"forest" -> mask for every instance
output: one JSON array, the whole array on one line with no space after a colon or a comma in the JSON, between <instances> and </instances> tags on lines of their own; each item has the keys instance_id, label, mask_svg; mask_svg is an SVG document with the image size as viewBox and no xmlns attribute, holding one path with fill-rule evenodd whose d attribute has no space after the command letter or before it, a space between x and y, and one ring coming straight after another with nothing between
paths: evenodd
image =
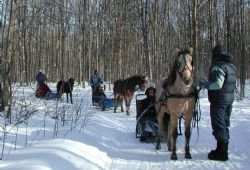
<instances>
[{"instance_id":1,"label":"forest","mask_svg":"<svg viewBox=\"0 0 250 170\"><path fill-rule=\"evenodd\" d=\"M113 82L119 78L123 79L136 74L143 74L148 76L150 80L155 81L167 76L173 64L173 52L175 48L181 48L194 47L193 58L195 70L194 76L197 81L202 77L206 77L211 61L211 50L218 41L224 45L226 51L232 53L235 57L234 61L238 71L238 77L241 97L245 96L244 91L245 80L249 79L250 49L250 0L134 0L0 0L0 81L2 86L5 105L9 105L11 101L11 84L16 83L30 84L35 82L35 75L40 69L44 72L51 83L59 80L74 77L76 81L84 87L84 82L88 82L93 70L97 69L105 81Z\"/></svg>"}]
</instances>

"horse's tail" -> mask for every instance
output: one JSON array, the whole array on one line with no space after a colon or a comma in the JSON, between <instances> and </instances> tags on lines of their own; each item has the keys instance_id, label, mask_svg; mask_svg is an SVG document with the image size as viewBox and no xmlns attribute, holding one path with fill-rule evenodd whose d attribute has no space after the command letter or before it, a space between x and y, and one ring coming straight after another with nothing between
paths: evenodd
<instances>
[{"instance_id":1,"label":"horse's tail","mask_svg":"<svg viewBox=\"0 0 250 170\"><path fill-rule=\"evenodd\" d=\"M56 89L57 87L57 94L61 96L62 92L63 94L63 89L64 83L61 79L57 84Z\"/></svg>"},{"instance_id":2,"label":"horse's tail","mask_svg":"<svg viewBox=\"0 0 250 170\"><path fill-rule=\"evenodd\" d=\"M117 93L119 93L119 89L121 89L121 81L122 81L120 78L118 81L117 79L114 83L113 92L115 96Z\"/></svg>"}]
</instances>

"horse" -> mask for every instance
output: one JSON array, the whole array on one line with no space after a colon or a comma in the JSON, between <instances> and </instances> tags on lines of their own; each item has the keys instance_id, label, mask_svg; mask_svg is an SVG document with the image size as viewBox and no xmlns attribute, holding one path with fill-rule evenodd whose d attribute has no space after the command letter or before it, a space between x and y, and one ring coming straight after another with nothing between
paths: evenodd
<instances>
[{"instance_id":1,"label":"horse","mask_svg":"<svg viewBox=\"0 0 250 170\"><path fill-rule=\"evenodd\" d=\"M115 105L114 109L114 113L116 113L116 110L118 106L118 102L121 107L121 112L124 112L123 107L123 101L125 98L126 110L127 115L130 115L130 104L133 96L136 89L137 84L138 85L140 90L143 91L145 90L146 84L147 83L146 76L142 75L135 75L131 77L123 80L120 79L115 81L114 84L113 90L114 96Z\"/></svg>"},{"instance_id":2,"label":"horse","mask_svg":"<svg viewBox=\"0 0 250 170\"><path fill-rule=\"evenodd\" d=\"M72 104L73 104L72 98L72 94L74 83L74 78L69 78L67 81L61 80L57 83L56 87L57 89L57 93L60 98L64 92L65 93L67 94L67 104L68 102L68 94L70 95L70 99Z\"/></svg>"},{"instance_id":3,"label":"horse","mask_svg":"<svg viewBox=\"0 0 250 170\"><path fill-rule=\"evenodd\" d=\"M178 49L175 54L176 56L174 64L171 72L168 78L168 84L166 89L159 91L161 89L159 81L156 83L157 89L157 98L159 99L155 106L156 107L158 124L158 134L156 142L156 149L159 150L161 149L160 142L162 129L164 133L163 135L167 142L168 151L172 151L171 156L171 160L177 160L176 147L176 142L178 134L177 126L178 124L178 120L182 115L185 120L184 124L185 130L185 158L192 159L189 144L191 136L190 126L193 117L193 113L198 95L198 93L193 83L193 69L192 54L193 48L187 49ZM162 120L165 114L167 119ZM164 130L163 127L167 127Z\"/></svg>"}]
</instances>

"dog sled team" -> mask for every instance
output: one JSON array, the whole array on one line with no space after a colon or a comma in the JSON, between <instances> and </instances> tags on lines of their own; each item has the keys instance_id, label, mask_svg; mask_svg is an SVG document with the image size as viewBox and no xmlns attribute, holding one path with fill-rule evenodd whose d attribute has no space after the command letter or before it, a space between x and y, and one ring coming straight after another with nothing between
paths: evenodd
<instances>
[{"instance_id":1,"label":"dog sled team","mask_svg":"<svg viewBox=\"0 0 250 170\"><path fill-rule=\"evenodd\" d=\"M178 122L180 122L180 117L184 117L185 138L184 155L187 160L192 158L189 144L191 136L191 131L192 121L198 121L198 110L197 109L199 104L198 97L199 90L204 89L208 89L208 97L210 104L210 113L213 136L217 142L216 148L208 153L208 159L213 160L225 161L229 159L228 156L229 134L230 117L232 109L232 104L234 100L234 91L236 84L236 70L233 64L233 56L225 51L221 44L217 44L212 51L211 65L209 72L208 80L202 79L196 84L193 80L193 73L192 48L186 49L181 49L176 51L174 64L170 73L166 79L162 82L155 82L155 86L151 86L147 88L147 80L145 75L135 75L126 79L119 79L114 82L113 92L114 98L108 98L105 93L105 87L101 78L96 69L90 80L90 84L92 89L92 104L99 107L103 110L107 108L113 108L115 114L120 106L120 111L124 113L123 102L125 102L126 110L126 114L130 116L130 105L137 86L141 91L145 91L145 94L136 94L136 125L135 129L137 138L142 142L154 142L157 150L161 150L161 141L163 140L167 143L168 151L171 151L171 160L178 160L176 144L178 133L181 129L178 130ZM61 97L63 93L67 93L67 102L69 93L72 104L72 92L74 83L74 79L71 78L67 81L61 81L57 83L57 92L52 92L46 84L46 78L41 71L36 77L37 85L36 96L48 99L57 99Z\"/></svg>"}]
</instances>

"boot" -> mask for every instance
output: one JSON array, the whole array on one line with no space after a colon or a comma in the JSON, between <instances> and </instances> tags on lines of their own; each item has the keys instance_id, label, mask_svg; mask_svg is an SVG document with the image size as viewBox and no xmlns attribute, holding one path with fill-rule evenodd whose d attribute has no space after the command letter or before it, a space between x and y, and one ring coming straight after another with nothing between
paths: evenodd
<instances>
[{"instance_id":1,"label":"boot","mask_svg":"<svg viewBox=\"0 0 250 170\"><path fill-rule=\"evenodd\" d=\"M228 160L228 141L218 141L217 144L217 148L215 150L211 150L208 154L208 159L213 160L224 161Z\"/></svg>"}]
</instances>

